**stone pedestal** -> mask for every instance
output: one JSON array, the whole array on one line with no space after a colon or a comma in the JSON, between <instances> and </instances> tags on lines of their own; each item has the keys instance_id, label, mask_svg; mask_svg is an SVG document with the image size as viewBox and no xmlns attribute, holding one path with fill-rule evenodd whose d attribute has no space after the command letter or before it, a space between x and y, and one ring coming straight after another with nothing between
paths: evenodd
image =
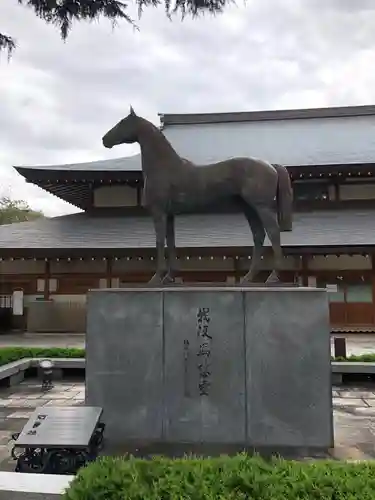
<instances>
[{"instance_id":1,"label":"stone pedestal","mask_svg":"<svg viewBox=\"0 0 375 500\"><path fill-rule=\"evenodd\" d=\"M329 323L328 301L325 290L311 288L169 287L96 290L89 293L86 350L86 395L88 405L104 407L103 419L106 423L106 436L112 443L163 444L208 445L216 445L223 451L229 447L266 449L329 449L333 444Z\"/></svg>"}]
</instances>

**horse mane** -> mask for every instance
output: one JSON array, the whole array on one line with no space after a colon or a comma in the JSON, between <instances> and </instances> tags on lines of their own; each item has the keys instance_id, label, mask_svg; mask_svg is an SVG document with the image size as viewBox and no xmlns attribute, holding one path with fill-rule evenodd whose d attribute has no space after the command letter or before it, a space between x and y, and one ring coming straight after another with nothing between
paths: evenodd
<instances>
[{"instance_id":1,"label":"horse mane","mask_svg":"<svg viewBox=\"0 0 375 500\"><path fill-rule=\"evenodd\" d=\"M170 142L167 138L163 133L160 127L158 127L151 122L146 119L142 117L137 116L137 118L140 123L140 138L139 142L142 148L142 152L146 152L145 149L150 146L155 154L164 160L166 157L173 158L176 160L184 161L178 154Z\"/></svg>"}]
</instances>

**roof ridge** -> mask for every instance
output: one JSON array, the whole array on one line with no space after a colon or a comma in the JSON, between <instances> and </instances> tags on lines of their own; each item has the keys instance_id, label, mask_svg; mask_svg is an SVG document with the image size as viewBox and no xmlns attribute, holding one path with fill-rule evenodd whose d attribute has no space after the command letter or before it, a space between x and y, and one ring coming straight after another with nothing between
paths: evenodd
<instances>
[{"instance_id":1,"label":"roof ridge","mask_svg":"<svg viewBox=\"0 0 375 500\"><path fill-rule=\"evenodd\" d=\"M283 120L300 119L327 118L338 118L375 115L375 105L369 105L341 106L308 108L295 108L272 110L259 110L231 112L195 113L160 113L159 116L161 121L162 127L172 125L222 123L232 122L249 121Z\"/></svg>"},{"instance_id":2,"label":"roof ridge","mask_svg":"<svg viewBox=\"0 0 375 500\"><path fill-rule=\"evenodd\" d=\"M95 165L104 163L119 162L132 162L141 158L141 154L137 152L137 154L129 156L120 157L112 158L107 158L99 160L88 161L84 162L72 163L61 164L37 165L13 165L13 168L17 170L17 171L30 169L31 170L69 170L73 167L81 166L90 166L91 169ZM86 170L86 168L82 168L82 170ZM125 170L124 168L120 170Z\"/></svg>"}]
</instances>

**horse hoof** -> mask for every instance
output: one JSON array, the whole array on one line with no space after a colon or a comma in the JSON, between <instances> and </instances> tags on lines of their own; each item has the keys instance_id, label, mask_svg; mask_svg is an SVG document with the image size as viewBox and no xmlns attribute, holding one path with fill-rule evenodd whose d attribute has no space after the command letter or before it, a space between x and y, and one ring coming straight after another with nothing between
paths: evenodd
<instances>
[{"instance_id":1,"label":"horse hoof","mask_svg":"<svg viewBox=\"0 0 375 500\"><path fill-rule=\"evenodd\" d=\"M250 285L254 283L254 277L252 276L247 276L245 275L239 282L240 285Z\"/></svg>"},{"instance_id":2,"label":"horse hoof","mask_svg":"<svg viewBox=\"0 0 375 500\"><path fill-rule=\"evenodd\" d=\"M269 286L271 286L276 285L276 286L281 284L281 281L278 275L274 270L269 276L266 281L265 284Z\"/></svg>"},{"instance_id":3,"label":"horse hoof","mask_svg":"<svg viewBox=\"0 0 375 500\"><path fill-rule=\"evenodd\" d=\"M175 282L175 280L173 276L169 274L166 274L162 280L162 284L168 285L169 284L174 284Z\"/></svg>"},{"instance_id":4,"label":"horse hoof","mask_svg":"<svg viewBox=\"0 0 375 500\"><path fill-rule=\"evenodd\" d=\"M163 283L163 279L158 275L154 275L148 283L149 286L161 286Z\"/></svg>"}]
</instances>

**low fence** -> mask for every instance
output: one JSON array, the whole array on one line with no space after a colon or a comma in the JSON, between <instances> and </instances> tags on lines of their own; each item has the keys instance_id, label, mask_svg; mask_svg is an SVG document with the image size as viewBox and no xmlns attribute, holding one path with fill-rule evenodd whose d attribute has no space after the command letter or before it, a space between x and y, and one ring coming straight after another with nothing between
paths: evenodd
<instances>
[{"instance_id":1,"label":"low fence","mask_svg":"<svg viewBox=\"0 0 375 500\"><path fill-rule=\"evenodd\" d=\"M82 333L86 331L86 304L72 301L61 302L49 301L40 301L30 302L27 308L27 331L39 333Z\"/></svg>"}]
</instances>

